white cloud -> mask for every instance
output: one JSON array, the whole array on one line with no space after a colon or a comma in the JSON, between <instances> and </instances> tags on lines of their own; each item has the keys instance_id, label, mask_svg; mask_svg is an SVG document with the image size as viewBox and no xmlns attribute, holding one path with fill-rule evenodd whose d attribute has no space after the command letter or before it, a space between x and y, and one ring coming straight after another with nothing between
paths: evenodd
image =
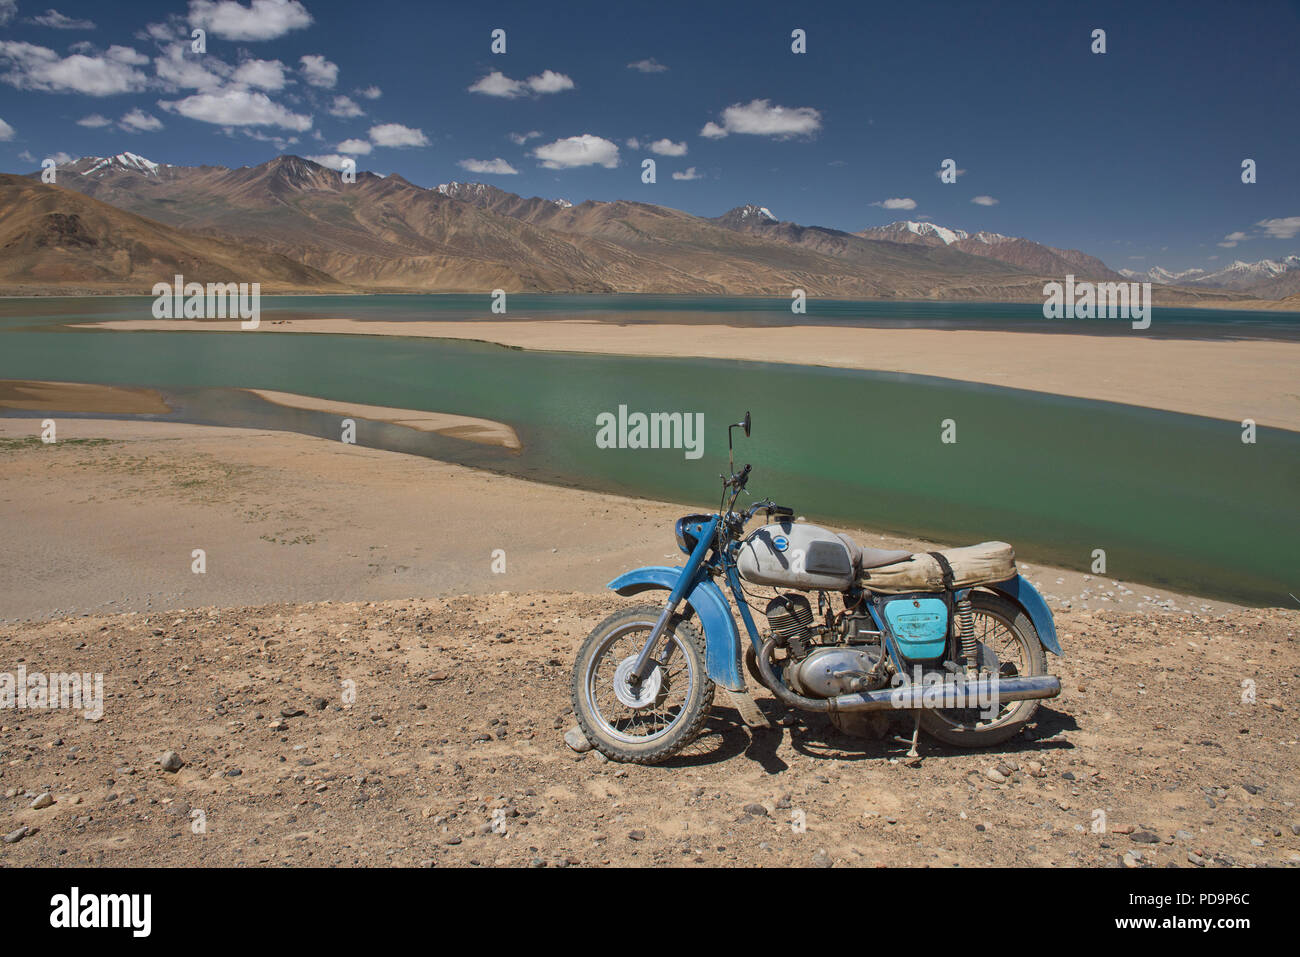
<instances>
[{"instance_id":1,"label":"white cloud","mask_svg":"<svg viewBox=\"0 0 1300 957\"><path fill-rule=\"evenodd\" d=\"M531 139L543 136L540 131L533 130L522 134L513 132L509 134L509 139L517 145L523 145Z\"/></svg>"},{"instance_id":2,"label":"white cloud","mask_svg":"<svg viewBox=\"0 0 1300 957\"><path fill-rule=\"evenodd\" d=\"M76 121L77 125L88 128L100 128L108 126L112 124L111 120L99 114L91 114Z\"/></svg>"},{"instance_id":3,"label":"white cloud","mask_svg":"<svg viewBox=\"0 0 1300 957\"><path fill-rule=\"evenodd\" d=\"M517 175L518 171L506 161L500 158L489 160L470 159L460 160L458 165L468 171L479 174Z\"/></svg>"},{"instance_id":4,"label":"white cloud","mask_svg":"<svg viewBox=\"0 0 1300 957\"><path fill-rule=\"evenodd\" d=\"M265 94L237 88L229 88L218 92L195 94L178 101L159 101L158 105L164 109L198 121L225 126L274 126L303 133L312 127L312 116L294 113L269 99Z\"/></svg>"},{"instance_id":5,"label":"white cloud","mask_svg":"<svg viewBox=\"0 0 1300 957\"><path fill-rule=\"evenodd\" d=\"M638 150L640 147L640 141L636 136L626 139L625 144L629 149Z\"/></svg>"},{"instance_id":6,"label":"white cloud","mask_svg":"<svg viewBox=\"0 0 1300 957\"><path fill-rule=\"evenodd\" d=\"M62 30L96 30L95 22L88 20L80 20L68 17L54 9L48 9L44 14L30 18L27 22L35 25Z\"/></svg>"},{"instance_id":7,"label":"white cloud","mask_svg":"<svg viewBox=\"0 0 1300 957\"><path fill-rule=\"evenodd\" d=\"M156 117L137 108L130 111L119 119L119 127L130 132L153 132L163 128L163 123Z\"/></svg>"},{"instance_id":8,"label":"white cloud","mask_svg":"<svg viewBox=\"0 0 1300 957\"><path fill-rule=\"evenodd\" d=\"M24 150L18 154L18 158L29 163L35 162L36 157L27 150Z\"/></svg>"},{"instance_id":9,"label":"white cloud","mask_svg":"<svg viewBox=\"0 0 1300 957\"><path fill-rule=\"evenodd\" d=\"M981 195L972 198L971 202L978 205L985 206L993 206L998 204L999 200L993 197L985 195Z\"/></svg>"},{"instance_id":10,"label":"white cloud","mask_svg":"<svg viewBox=\"0 0 1300 957\"><path fill-rule=\"evenodd\" d=\"M651 143L649 146L650 151L656 153L657 155L678 157L686 155L687 151L687 145L684 141L680 143L675 143L669 139L664 138Z\"/></svg>"},{"instance_id":11,"label":"white cloud","mask_svg":"<svg viewBox=\"0 0 1300 957\"><path fill-rule=\"evenodd\" d=\"M205 57L186 58L187 45L175 44L166 49L163 55L155 58L154 63L156 73L168 90L193 89L206 92L218 90L232 72L229 66L215 57Z\"/></svg>"},{"instance_id":12,"label":"white cloud","mask_svg":"<svg viewBox=\"0 0 1300 957\"><path fill-rule=\"evenodd\" d=\"M360 96L367 99L374 100L382 97L382 90L378 86L372 85L363 89L356 91Z\"/></svg>"},{"instance_id":13,"label":"white cloud","mask_svg":"<svg viewBox=\"0 0 1300 957\"><path fill-rule=\"evenodd\" d=\"M491 96L511 98L523 94L524 84L509 78L499 71L493 71L477 81L468 88L468 92L480 93Z\"/></svg>"},{"instance_id":14,"label":"white cloud","mask_svg":"<svg viewBox=\"0 0 1300 957\"><path fill-rule=\"evenodd\" d=\"M547 69L542 74L530 77L527 81L529 87L534 93L543 94L560 92L572 89L576 86L572 79L566 75Z\"/></svg>"},{"instance_id":15,"label":"white cloud","mask_svg":"<svg viewBox=\"0 0 1300 957\"><path fill-rule=\"evenodd\" d=\"M149 78L136 67L148 62L148 58L129 47L111 46L103 54L90 56L81 53L62 58L54 50L24 42L0 41L0 61L8 61L13 68L0 78L16 88L52 92L72 92L101 96L140 91L146 87Z\"/></svg>"},{"instance_id":16,"label":"white cloud","mask_svg":"<svg viewBox=\"0 0 1300 957\"><path fill-rule=\"evenodd\" d=\"M358 104L349 97L344 95L340 95L335 97L332 105L329 110L332 116L347 118L354 118L364 115L364 112Z\"/></svg>"},{"instance_id":17,"label":"white cloud","mask_svg":"<svg viewBox=\"0 0 1300 957\"><path fill-rule=\"evenodd\" d=\"M232 78L236 82L270 91L282 90L286 84L283 62L276 60L248 59L242 62L234 72Z\"/></svg>"},{"instance_id":18,"label":"white cloud","mask_svg":"<svg viewBox=\"0 0 1300 957\"><path fill-rule=\"evenodd\" d=\"M912 198L891 198L878 202L873 202L871 205L880 207L891 210L911 210L916 208L917 204Z\"/></svg>"},{"instance_id":19,"label":"white cloud","mask_svg":"<svg viewBox=\"0 0 1300 957\"><path fill-rule=\"evenodd\" d=\"M75 158L69 154L62 151L58 151L46 157L55 161L56 166L62 166L74 162Z\"/></svg>"},{"instance_id":20,"label":"white cloud","mask_svg":"<svg viewBox=\"0 0 1300 957\"><path fill-rule=\"evenodd\" d=\"M338 66L321 55L303 55L300 59L305 80L311 85L324 88L331 88L336 86L339 70Z\"/></svg>"},{"instance_id":21,"label":"white cloud","mask_svg":"<svg viewBox=\"0 0 1300 957\"><path fill-rule=\"evenodd\" d=\"M1241 241L1249 239L1246 233L1238 231L1231 233L1224 237L1224 241L1218 243L1219 246L1225 248L1233 248Z\"/></svg>"},{"instance_id":22,"label":"white cloud","mask_svg":"<svg viewBox=\"0 0 1300 957\"><path fill-rule=\"evenodd\" d=\"M1279 239L1290 239L1295 237L1300 230L1300 216L1293 216L1284 218L1268 219L1256 223L1270 238Z\"/></svg>"},{"instance_id":23,"label":"white cloud","mask_svg":"<svg viewBox=\"0 0 1300 957\"><path fill-rule=\"evenodd\" d=\"M608 168L615 168L619 162L619 151L617 145L607 139L589 134L565 138L539 147L534 151L534 156L540 160L543 167L551 169L561 169L585 166L598 165Z\"/></svg>"},{"instance_id":24,"label":"white cloud","mask_svg":"<svg viewBox=\"0 0 1300 957\"><path fill-rule=\"evenodd\" d=\"M303 5L295 0L253 0L248 8L233 0L190 0L188 21L191 27L198 27L224 39L239 41L259 41L276 39L296 29L305 28L314 21Z\"/></svg>"},{"instance_id":25,"label":"white cloud","mask_svg":"<svg viewBox=\"0 0 1300 957\"><path fill-rule=\"evenodd\" d=\"M17 14L17 7L16 0L0 0L0 26L6 25Z\"/></svg>"},{"instance_id":26,"label":"white cloud","mask_svg":"<svg viewBox=\"0 0 1300 957\"><path fill-rule=\"evenodd\" d=\"M371 153L373 148L372 144L365 140L353 138L339 143L335 149L340 153L358 155L367 155Z\"/></svg>"},{"instance_id":27,"label":"white cloud","mask_svg":"<svg viewBox=\"0 0 1300 957\"><path fill-rule=\"evenodd\" d=\"M704 178L703 174L697 173L696 167L689 167L684 171L676 171L671 174L673 180L684 181L696 180Z\"/></svg>"},{"instance_id":28,"label":"white cloud","mask_svg":"<svg viewBox=\"0 0 1300 957\"><path fill-rule=\"evenodd\" d=\"M11 125L10 125L2 119L0 119L0 141L8 141L13 139L14 135L14 130Z\"/></svg>"},{"instance_id":29,"label":"white cloud","mask_svg":"<svg viewBox=\"0 0 1300 957\"><path fill-rule=\"evenodd\" d=\"M656 73L668 71L668 67L659 63L652 57L642 60L628 63L626 68L636 70L643 73Z\"/></svg>"},{"instance_id":30,"label":"white cloud","mask_svg":"<svg viewBox=\"0 0 1300 957\"><path fill-rule=\"evenodd\" d=\"M369 132L370 141L375 145L382 147L404 147L427 146L429 141L421 130L394 123L372 126Z\"/></svg>"},{"instance_id":31,"label":"white cloud","mask_svg":"<svg viewBox=\"0 0 1300 957\"><path fill-rule=\"evenodd\" d=\"M771 105L768 99L756 99L747 104L734 104L723 111L721 126L711 121L701 130L701 135L711 138L718 138L732 133L771 136L783 139L803 135L810 135L821 129L821 113L812 107L791 108Z\"/></svg>"},{"instance_id":32,"label":"white cloud","mask_svg":"<svg viewBox=\"0 0 1300 957\"><path fill-rule=\"evenodd\" d=\"M568 76L548 69L537 75L530 77L525 81L518 81L508 77L499 71L493 71L481 78L469 87L467 91L502 98L514 98L528 93L543 94L560 92L574 88L575 84Z\"/></svg>"}]
</instances>

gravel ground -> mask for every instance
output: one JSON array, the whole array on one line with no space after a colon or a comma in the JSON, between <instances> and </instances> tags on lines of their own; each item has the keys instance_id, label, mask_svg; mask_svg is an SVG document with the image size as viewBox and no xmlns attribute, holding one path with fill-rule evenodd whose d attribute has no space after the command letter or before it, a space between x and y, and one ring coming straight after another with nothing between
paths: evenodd
<instances>
[{"instance_id":1,"label":"gravel ground","mask_svg":"<svg viewBox=\"0 0 1300 957\"><path fill-rule=\"evenodd\" d=\"M0 865L531 865L862 866L1041 865L1146 867L1295 866L1300 863L1295 687L1300 671L1300 613L1288 610L1234 610L1212 615L1165 611L1057 611L1065 658L1049 660L1065 687L1019 738L990 752L959 752L925 741L916 767L903 761L906 744L842 736L819 716L797 714L790 725L751 733L720 691L708 729L686 754L658 767L623 766L567 748L569 672L577 644L621 599L608 595L536 591L401 601L300 604L82 616L0 625L0 671L103 673L105 709L97 722L66 710L0 709ZM764 691L755 698L771 718L791 717Z\"/></svg>"}]
</instances>

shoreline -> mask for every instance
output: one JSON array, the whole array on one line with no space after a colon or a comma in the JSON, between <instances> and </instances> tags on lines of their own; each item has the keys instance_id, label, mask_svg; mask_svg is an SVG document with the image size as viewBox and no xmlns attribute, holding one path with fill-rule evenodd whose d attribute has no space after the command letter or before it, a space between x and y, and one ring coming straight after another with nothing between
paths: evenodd
<instances>
[{"instance_id":1,"label":"shoreline","mask_svg":"<svg viewBox=\"0 0 1300 957\"><path fill-rule=\"evenodd\" d=\"M759 336L741 336L733 326L703 324L682 327L641 324L620 326L589 319L470 321L401 321L338 319L268 320L263 331L297 334L368 335L479 341L517 349L658 358L690 358L782 363L925 376L1155 409L1234 422L1250 419L1263 426L1300 431L1300 343L1265 340L1211 341L1088 336L1083 334L993 330L853 327L814 325L764 327ZM70 328L121 331L238 332L238 321L149 319L69 323Z\"/></svg>"}]
</instances>

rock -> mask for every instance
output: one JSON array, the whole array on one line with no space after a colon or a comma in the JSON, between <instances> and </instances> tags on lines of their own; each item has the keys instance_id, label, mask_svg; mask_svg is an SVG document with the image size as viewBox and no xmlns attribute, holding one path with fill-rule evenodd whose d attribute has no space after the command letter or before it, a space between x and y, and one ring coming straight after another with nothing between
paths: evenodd
<instances>
[{"instance_id":1,"label":"rock","mask_svg":"<svg viewBox=\"0 0 1300 957\"><path fill-rule=\"evenodd\" d=\"M183 767L185 762L181 759L178 753L173 750L169 750L162 755L159 759L159 763L163 770L167 772L174 773L178 771Z\"/></svg>"},{"instance_id":2,"label":"rock","mask_svg":"<svg viewBox=\"0 0 1300 957\"><path fill-rule=\"evenodd\" d=\"M592 750L592 746L583 732L580 726L575 725L564 734L564 742L574 751L580 753L584 753Z\"/></svg>"},{"instance_id":3,"label":"rock","mask_svg":"<svg viewBox=\"0 0 1300 957\"><path fill-rule=\"evenodd\" d=\"M321 711L325 710L329 704L325 698L314 698L312 704L314 710Z\"/></svg>"},{"instance_id":4,"label":"rock","mask_svg":"<svg viewBox=\"0 0 1300 957\"><path fill-rule=\"evenodd\" d=\"M756 803L745 804L743 810L745 814L753 816L768 816L768 811L762 804Z\"/></svg>"},{"instance_id":5,"label":"rock","mask_svg":"<svg viewBox=\"0 0 1300 957\"><path fill-rule=\"evenodd\" d=\"M283 718L292 718L302 716L306 713L303 709L291 708L286 707L281 709L280 713Z\"/></svg>"},{"instance_id":6,"label":"rock","mask_svg":"<svg viewBox=\"0 0 1300 957\"><path fill-rule=\"evenodd\" d=\"M1131 841L1138 843L1149 844L1153 844L1160 843L1160 838L1155 834L1149 831L1137 831L1129 835Z\"/></svg>"},{"instance_id":7,"label":"rock","mask_svg":"<svg viewBox=\"0 0 1300 957\"><path fill-rule=\"evenodd\" d=\"M628 837L629 840L638 842L644 840L646 836L645 830L635 829L629 832Z\"/></svg>"},{"instance_id":8,"label":"rock","mask_svg":"<svg viewBox=\"0 0 1300 957\"><path fill-rule=\"evenodd\" d=\"M31 809L43 809L52 806L55 802L52 796L49 792L43 792L32 801L30 805Z\"/></svg>"},{"instance_id":9,"label":"rock","mask_svg":"<svg viewBox=\"0 0 1300 957\"><path fill-rule=\"evenodd\" d=\"M1194 865L1198 867L1203 867L1205 864L1205 860L1201 856L1194 852L1189 852L1187 855L1187 860Z\"/></svg>"},{"instance_id":10,"label":"rock","mask_svg":"<svg viewBox=\"0 0 1300 957\"><path fill-rule=\"evenodd\" d=\"M833 863L832 859L828 852L824 848L819 850L812 856L812 862L813 866L821 868L828 868L832 867Z\"/></svg>"},{"instance_id":11,"label":"rock","mask_svg":"<svg viewBox=\"0 0 1300 957\"><path fill-rule=\"evenodd\" d=\"M990 768L985 771L985 777L996 783L1006 783L1007 779L1006 775L997 769L995 768Z\"/></svg>"},{"instance_id":12,"label":"rock","mask_svg":"<svg viewBox=\"0 0 1300 957\"><path fill-rule=\"evenodd\" d=\"M2 840L7 844L14 844L22 840L29 832L29 827L24 825L13 831L5 835Z\"/></svg>"}]
</instances>

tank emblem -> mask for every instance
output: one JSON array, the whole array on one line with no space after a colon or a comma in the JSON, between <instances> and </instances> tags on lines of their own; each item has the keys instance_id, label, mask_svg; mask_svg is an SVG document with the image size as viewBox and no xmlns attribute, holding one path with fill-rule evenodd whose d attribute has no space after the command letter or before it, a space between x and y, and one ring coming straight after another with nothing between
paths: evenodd
<instances>
[{"instance_id":1,"label":"tank emblem","mask_svg":"<svg viewBox=\"0 0 1300 957\"><path fill-rule=\"evenodd\" d=\"M786 551L789 546L789 541L787 537L783 536L775 536L772 540L773 546L777 551L782 552Z\"/></svg>"}]
</instances>

